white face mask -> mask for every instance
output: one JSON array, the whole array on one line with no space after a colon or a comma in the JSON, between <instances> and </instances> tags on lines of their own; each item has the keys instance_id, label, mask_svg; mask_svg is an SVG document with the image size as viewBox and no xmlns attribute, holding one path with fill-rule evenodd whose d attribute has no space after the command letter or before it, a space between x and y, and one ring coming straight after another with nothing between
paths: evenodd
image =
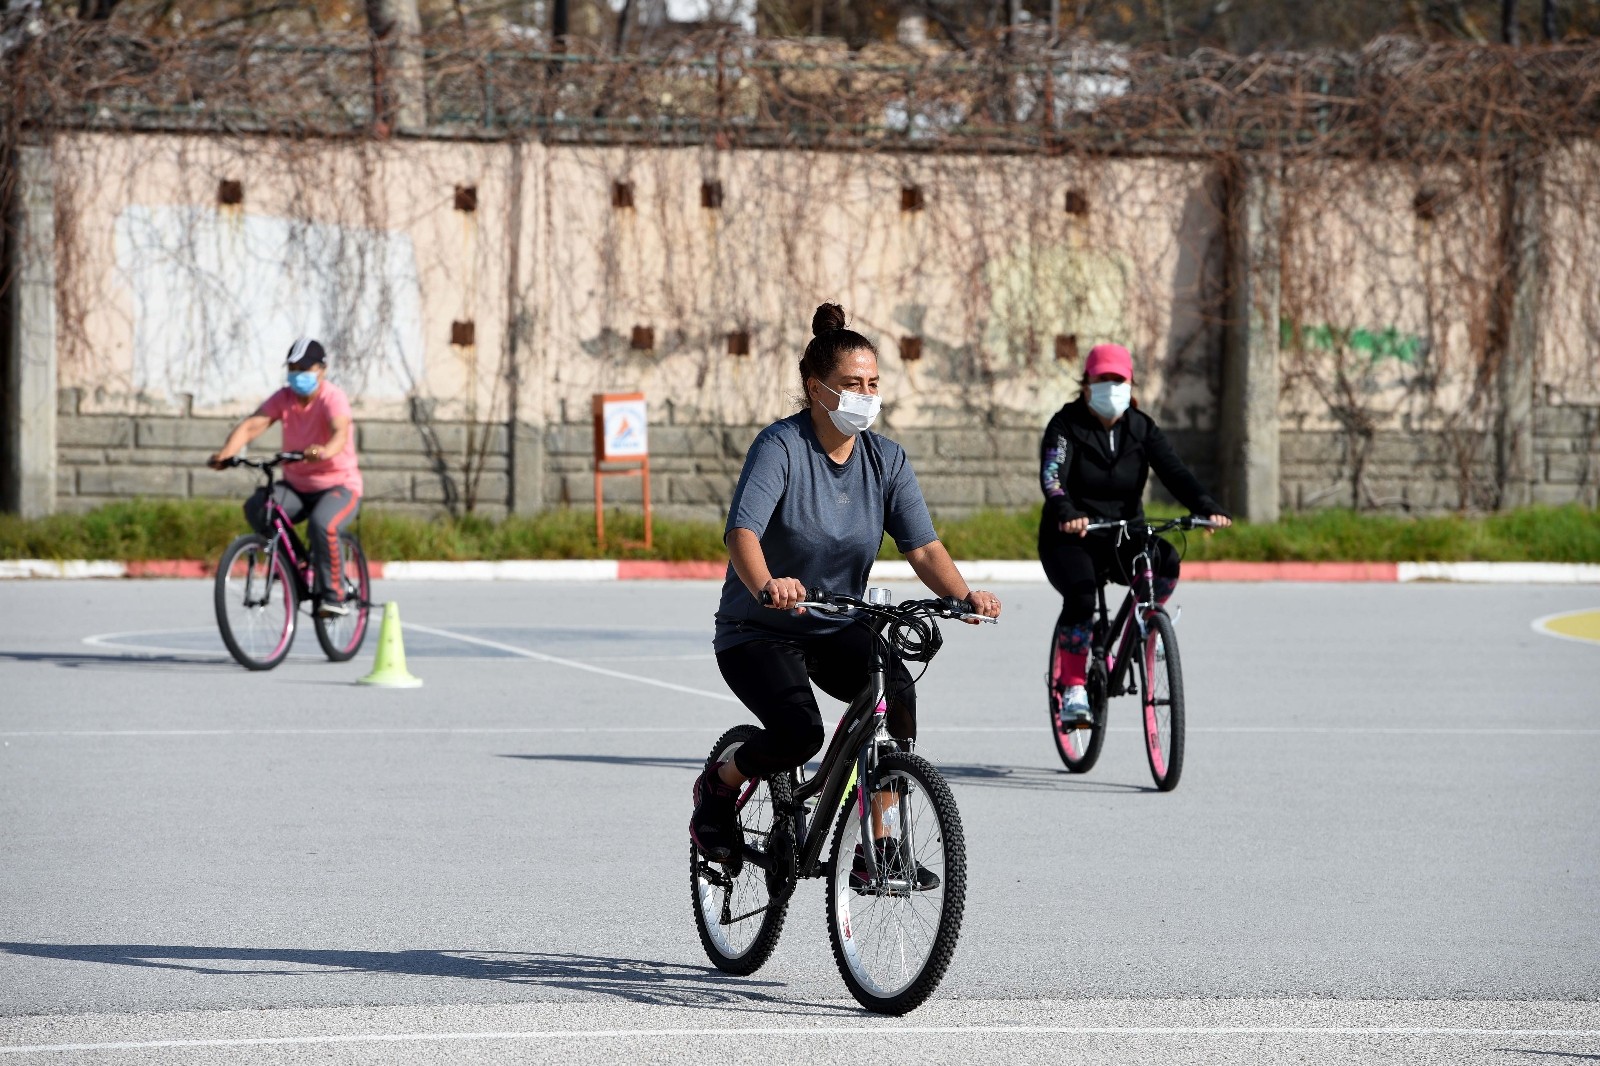
<instances>
[{"instance_id":1,"label":"white face mask","mask_svg":"<svg viewBox=\"0 0 1600 1066\"><path fill-rule=\"evenodd\" d=\"M1090 393L1088 403L1092 410L1107 420L1114 421L1120 418L1129 407L1131 399L1131 382L1096 382L1089 385Z\"/></svg>"},{"instance_id":2,"label":"white face mask","mask_svg":"<svg viewBox=\"0 0 1600 1066\"><path fill-rule=\"evenodd\" d=\"M819 380L820 385L840 398L839 408L828 412L835 427L846 436L853 436L871 427L880 409L882 399L876 395L847 391L841 392L831 389Z\"/></svg>"}]
</instances>

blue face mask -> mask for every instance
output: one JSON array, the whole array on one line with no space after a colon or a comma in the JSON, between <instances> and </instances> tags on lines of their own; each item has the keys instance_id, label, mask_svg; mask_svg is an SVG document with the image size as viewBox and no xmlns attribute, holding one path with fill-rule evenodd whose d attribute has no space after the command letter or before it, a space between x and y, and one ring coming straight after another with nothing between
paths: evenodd
<instances>
[{"instance_id":1,"label":"blue face mask","mask_svg":"<svg viewBox=\"0 0 1600 1066\"><path fill-rule=\"evenodd\" d=\"M301 371L288 374L288 387L300 397L308 397L316 391L319 381L318 375L313 371Z\"/></svg>"}]
</instances>

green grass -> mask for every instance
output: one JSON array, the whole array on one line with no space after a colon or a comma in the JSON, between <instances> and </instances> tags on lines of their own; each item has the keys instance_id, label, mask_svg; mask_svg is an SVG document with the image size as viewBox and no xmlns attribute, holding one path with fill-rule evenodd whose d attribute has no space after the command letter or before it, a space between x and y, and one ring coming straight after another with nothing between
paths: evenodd
<instances>
[{"instance_id":1,"label":"green grass","mask_svg":"<svg viewBox=\"0 0 1600 1066\"><path fill-rule=\"evenodd\" d=\"M1600 561L1600 512L1575 505L1557 508L1531 508L1491 515L1388 516L1331 510L1292 515L1271 526L1237 526L1209 538L1194 533L1187 537L1187 558L1252 561ZM720 524L659 519L654 524L654 551L618 547L618 542L642 537L642 518L636 513L607 516L608 550L602 553L595 543L592 512L585 509L554 510L535 517L494 521L474 516L434 521L387 513L376 505L363 511L359 530L370 557L386 561L409 560L647 558L670 560L719 560L724 558ZM33 521L0 514L0 559L30 558L135 560L173 558L214 559L244 527L238 504L230 501L133 501L115 503L83 515L58 515ZM942 539L956 559L1025 559L1034 556L1039 508L988 512L936 522ZM885 542L882 557L898 557L892 543Z\"/></svg>"},{"instance_id":2,"label":"green grass","mask_svg":"<svg viewBox=\"0 0 1600 1066\"><path fill-rule=\"evenodd\" d=\"M1191 559L1251 561L1517 561L1600 562L1600 511L1575 505L1560 507L1537 507L1486 515L1403 516L1359 513L1346 510L1324 510L1288 515L1273 525L1238 525L1209 537L1199 533L1173 536ZM955 558L1028 558L1034 556L1039 507L1020 512L992 511L937 524L941 536ZM1152 506L1151 516L1171 517L1180 511Z\"/></svg>"}]
</instances>

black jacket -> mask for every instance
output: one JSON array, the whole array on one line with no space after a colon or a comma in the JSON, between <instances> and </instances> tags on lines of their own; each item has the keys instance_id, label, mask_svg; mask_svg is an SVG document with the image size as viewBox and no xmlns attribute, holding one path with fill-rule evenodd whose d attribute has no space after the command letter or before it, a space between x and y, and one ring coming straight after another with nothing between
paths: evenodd
<instances>
[{"instance_id":1,"label":"black jacket","mask_svg":"<svg viewBox=\"0 0 1600 1066\"><path fill-rule=\"evenodd\" d=\"M1203 515L1227 514L1181 461L1163 432L1149 416L1133 407L1108 431L1081 397L1063 406L1051 419L1041 441L1041 486L1046 497L1040 532L1058 532L1058 524L1081 517L1104 520L1138 520L1143 516L1142 497L1152 468L1168 491L1191 512Z\"/></svg>"}]
</instances>

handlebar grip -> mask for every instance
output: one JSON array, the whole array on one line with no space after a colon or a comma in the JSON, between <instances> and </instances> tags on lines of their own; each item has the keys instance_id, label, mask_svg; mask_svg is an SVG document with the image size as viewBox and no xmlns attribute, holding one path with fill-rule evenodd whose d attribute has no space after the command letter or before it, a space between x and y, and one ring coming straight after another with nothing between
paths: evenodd
<instances>
[{"instance_id":1,"label":"handlebar grip","mask_svg":"<svg viewBox=\"0 0 1600 1066\"><path fill-rule=\"evenodd\" d=\"M828 603L832 601L832 594L819 587L806 587L803 597L803 601L815 603ZM764 588L759 595L759 601L762 606L771 606L772 602L771 594Z\"/></svg>"}]
</instances>

